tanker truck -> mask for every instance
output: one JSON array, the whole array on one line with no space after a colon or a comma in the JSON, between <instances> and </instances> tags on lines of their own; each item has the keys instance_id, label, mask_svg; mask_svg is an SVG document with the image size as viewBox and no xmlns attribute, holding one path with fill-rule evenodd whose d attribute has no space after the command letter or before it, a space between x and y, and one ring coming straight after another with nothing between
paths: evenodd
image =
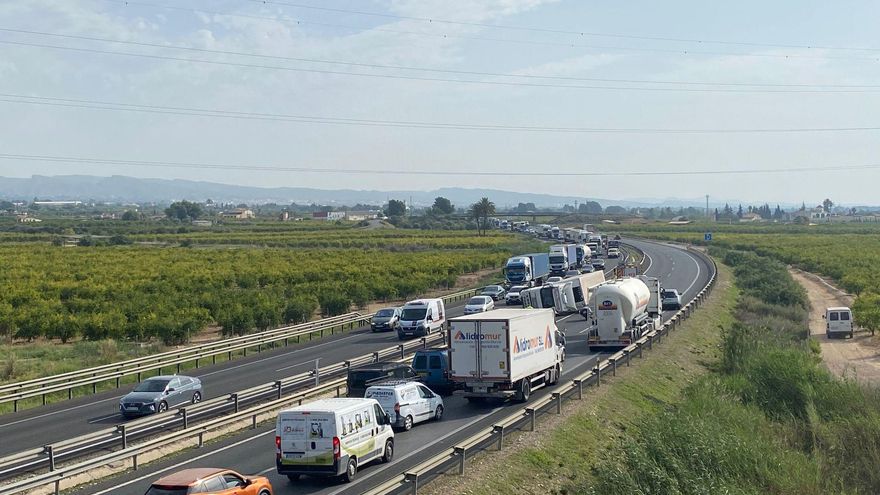
<instances>
[{"instance_id":1,"label":"tanker truck","mask_svg":"<svg viewBox=\"0 0 880 495\"><path fill-rule=\"evenodd\" d=\"M592 351L626 347L659 326L661 310L658 306L659 294L655 296L651 291L659 289L659 283L654 282L658 279L647 277L624 278L604 283L596 287L591 297L591 305L595 322L588 335L588 347Z\"/></svg>"}]
</instances>

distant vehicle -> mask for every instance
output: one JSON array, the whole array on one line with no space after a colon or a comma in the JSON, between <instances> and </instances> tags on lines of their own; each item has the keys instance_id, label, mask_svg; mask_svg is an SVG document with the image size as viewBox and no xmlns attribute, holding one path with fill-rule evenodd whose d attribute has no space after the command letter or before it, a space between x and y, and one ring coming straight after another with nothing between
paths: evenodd
<instances>
[{"instance_id":1,"label":"distant vehicle","mask_svg":"<svg viewBox=\"0 0 880 495\"><path fill-rule=\"evenodd\" d=\"M485 312L494 309L494 302L492 298L488 296L473 296L467 303L464 308L464 314L471 314Z\"/></svg>"},{"instance_id":2,"label":"distant vehicle","mask_svg":"<svg viewBox=\"0 0 880 495\"><path fill-rule=\"evenodd\" d=\"M529 285L527 286L541 285L550 272L550 263L548 253L530 253L511 257L507 261L504 269L506 282L512 285Z\"/></svg>"},{"instance_id":3,"label":"distant vehicle","mask_svg":"<svg viewBox=\"0 0 880 495\"><path fill-rule=\"evenodd\" d=\"M145 380L138 384L131 392L120 399L119 404L120 413L124 416L139 416L165 412L171 407L185 403L197 403L201 401L203 394L201 381L197 378L179 375L153 377Z\"/></svg>"},{"instance_id":4,"label":"distant vehicle","mask_svg":"<svg viewBox=\"0 0 880 495\"><path fill-rule=\"evenodd\" d=\"M480 295L487 296L491 297L494 302L504 297L506 291L503 286L495 285L491 285L486 287L481 291Z\"/></svg>"},{"instance_id":5,"label":"distant vehicle","mask_svg":"<svg viewBox=\"0 0 880 495\"><path fill-rule=\"evenodd\" d=\"M619 258L621 253L620 252L618 248L610 248L607 253L607 257L610 258Z\"/></svg>"},{"instance_id":6,"label":"distant vehicle","mask_svg":"<svg viewBox=\"0 0 880 495\"><path fill-rule=\"evenodd\" d=\"M570 277L579 275L582 273L578 270L574 269L573 270L569 270L565 272L564 277Z\"/></svg>"},{"instance_id":7,"label":"distant vehicle","mask_svg":"<svg viewBox=\"0 0 880 495\"><path fill-rule=\"evenodd\" d=\"M153 483L144 495L186 495L190 494L211 495L225 495L229 494L248 495L273 495L273 490L268 478L261 476L244 476L232 470L215 468L194 468L180 471L163 477Z\"/></svg>"},{"instance_id":8,"label":"distant vehicle","mask_svg":"<svg viewBox=\"0 0 880 495\"><path fill-rule=\"evenodd\" d=\"M293 482L302 475L325 476L339 476L345 482L353 482L358 471L368 463L377 460L387 463L392 461L394 453L394 431L390 424L391 419L375 399L359 398L328 398L283 410L278 413L276 424L276 469L278 474L287 476Z\"/></svg>"},{"instance_id":9,"label":"distant vehicle","mask_svg":"<svg viewBox=\"0 0 880 495\"><path fill-rule=\"evenodd\" d=\"M550 246L549 251L550 269L552 275L560 275L570 268L570 263L567 245L560 244Z\"/></svg>"},{"instance_id":10,"label":"distant vehicle","mask_svg":"<svg viewBox=\"0 0 880 495\"><path fill-rule=\"evenodd\" d=\"M347 381L347 396L358 398L363 397L366 390L371 384L394 379L406 379L411 380L415 379L419 376L412 367L406 363L392 362L381 362L362 365L348 370Z\"/></svg>"},{"instance_id":11,"label":"distant vehicle","mask_svg":"<svg viewBox=\"0 0 880 495\"><path fill-rule=\"evenodd\" d=\"M403 307L399 320L400 324L397 329L398 333L398 337L402 340L408 336L425 336L435 332L442 331L446 323L446 317L445 306L443 300L438 298L432 299L422 299L407 302Z\"/></svg>"},{"instance_id":12,"label":"distant vehicle","mask_svg":"<svg viewBox=\"0 0 880 495\"><path fill-rule=\"evenodd\" d=\"M371 321L371 328L373 332L382 331L393 331L397 329L400 323L399 321L402 309L399 307L381 309L374 315Z\"/></svg>"},{"instance_id":13,"label":"distant vehicle","mask_svg":"<svg viewBox=\"0 0 880 495\"><path fill-rule=\"evenodd\" d=\"M507 305L520 305L521 303L520 292L528 287L524 286L518 285L510 287L505 296L505 301Z\"/></svg>"},{"instance_id":14,"label":"distant vehicle","mask_svg":"<svg viewBox=\"0 0 880 495\"><path fill-rule=\"evenodd\" d=\"M450 394L453 392L455 384L449 379L449 350L445 348L418 349L413 358L411 367L415 370L419 377L419 381L427 385L432 389L441 393Z\"/></svg>"},{"instance_id":15,"label":"distant vehicle","mask_svg":"<svg viewBox=\"0 0 880 495\"><path fill-rule=\"evenodd\" d=\"M677 310L681 309L682 305L681 295L679 294L678 290L674 289L664 289L661 291L662 307L663 310Z\"/></svg>"},{"instance_id":16,"label":"distant vehicle","mask_svg":"<svg viewBox=\"0 0 880 495\"><path fill-rule=\"evenodd\" d=\"M823 317L826 321L826 338L831 338L838 335L848 336L853 339L853 321L851 308L846 307L831 307L826 309L825 315Z\"/></svg>"},{"instance_id":17,"label":"distant vehicle","mask_svg":"<svg viewBox=\"0 0 880 495\"><path fill-rule=\"evenodd\" d=\"M594 272L595 270L594 266L590 264L586 264L581 268L580 272L584 274Z\"/></svg>"},{"instance_id":18,"label":"distant vehicle","mask_svg":"<svg viewBox=\"0 0 880 495\"><path fill-rule=\"evenodd\" d=\"M608 241L608 245L609 249L612 248L618 248L620 247L620 243L619 236L615 237L617 238Z\"/></svg>"},{"instance_id":19,"label":"distant vehicle","mask_svg":"<svg viewBox=\"0 0 880 495\"><path fill-rule=\"evenodd\" d=\"M604 270L605 268L605 260L600 258L597 258L592 261L592 265L595 269L599 269Z\"/></svg>"},{"instance_id":20,"label":"distant vehicle","mask_svg":"<svg viewBox=\"0 0 880 495\"><path fill-rule=\"evenodd\" d=\"M391 381L371 386L365 391L365 398L371 398L377 400L391 420L392 425L401 431L409 431L414 424L432 419L440 420L443 416L444 408L443 399L423 384L415 381Z\"/></svg>"},{"instance_id":21,"label":"distant vehicle","mask_svg":"<svg viewBox=\"0 0 880 495\"><path fill-rule=\"evenodd\" d=\"M563 277L557 276L552 276L554 277L549 277L546 282L547 284L551 284L561 282L563 279Z\"/></svg>"}]
</instances>

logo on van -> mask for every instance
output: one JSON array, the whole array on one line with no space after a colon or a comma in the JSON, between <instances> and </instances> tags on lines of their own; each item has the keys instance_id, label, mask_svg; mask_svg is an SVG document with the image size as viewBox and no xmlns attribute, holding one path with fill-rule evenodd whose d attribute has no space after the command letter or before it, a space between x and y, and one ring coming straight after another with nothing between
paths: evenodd
<instances>
[{"instance_id":1,"label":"logo on van","mask_svg":"<svg viewBox=\"0 0 880 495\"><path fill-rule=\"evenodd\" d=\"M501 333L479 333L475 332L465 333L459 330L454 336L454 340L461 340L465 341L470 340L501 340Z\"/></svg>"}]
</instances>

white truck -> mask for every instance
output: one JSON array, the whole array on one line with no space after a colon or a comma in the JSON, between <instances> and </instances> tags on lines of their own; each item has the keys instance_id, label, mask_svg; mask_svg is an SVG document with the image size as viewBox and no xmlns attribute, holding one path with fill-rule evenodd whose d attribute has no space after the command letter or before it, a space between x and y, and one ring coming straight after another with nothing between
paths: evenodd
<instances>
[{"instance_id":1,"label":"white truck","mask_svg":"<svg viewBox=\"0 0 880 495\"><path fill-rule=\"evenodd\" d=\"M459 317L450 320L449 344L450 352L449 374L452 381L462 384L464 396L469 400L480 400L488 398L514 398L521 402L527 401L534 389L557 383L561 374L564 357L564 336L557 330L553 311L548 309L500 309L489 313Z\"/></svg>"},{"instance_id":2,"label":"white truck","mask_svg":"<svg viewBox=\"0 0 880 495\"><path fill-rule=\"evenodd\" d=\"M549 249L550 271L552 275L562 275L570 268L569 256L569 252L566 245L563 244L551 245Z\"/></svg>"},{"instance_id":3,"label":"white truck","mask_svg":"<svg viewBox=\"0 0 880 495\"><path fill-rule=\"evenodd\" d=\"M594 316L595 322L588 334L588 345L591 351L601 349L626 347L640 338L646 333L658 328L662 311L660 307L659 281L655 278L641 276L632 278L624 278L604 283L596 287L591 297L591 306Z\"/></svg>"},{"instance_id":4,"label":"white truck","mask_svg":"<svg viewBox=\"0 0 880 495\"><path fill-rule=\"evenodd\" d=\"M520 299L524 307L531 308L553 308L556 315L562 315L580 313L587 318L592 314L592 309L588 310L592 292L596 287L605 282L604 272L598 271L566 278L562 281L540 287L520 291Z\"/></svg>"}]
</instances>

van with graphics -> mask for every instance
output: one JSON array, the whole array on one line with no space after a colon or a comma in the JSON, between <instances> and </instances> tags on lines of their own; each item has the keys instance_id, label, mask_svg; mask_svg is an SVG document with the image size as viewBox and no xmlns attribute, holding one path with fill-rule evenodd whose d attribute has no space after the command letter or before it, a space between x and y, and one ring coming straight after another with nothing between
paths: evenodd
<instances>
[{"instance_id":1,"label":"van with graphics","mask_svg":"<svg viewBox=\"0 0 880 495\"><path fill-rule=\"evenodd\" d=\"M488 313L471 315L451 319L448 339L450 351L450 379L463 385L463 395L470 400L482 400L488 398L514 398L521 402L527 401L534 389L557 383L561 375L564 356L564 335L556 328L553 309L499 309Z\"/></svg>"},{"instance_id":2,"label":"van with graphics","mask_svg":"<svg viewBox=\"0 0 880 495\"><path fill-rule=\"evenodd\" d=\"M446 322L446 315L445 306L443 300L438 298L432 299L422 299L410 301L405 304L399 319L398 334L399 339L402 340L411 336L422 337L444 329Z\"/></svg>"},{"instance_id":3,"label":"van with graphics","mask_svg":"<svg viewBox=\"0 0 880 495\"><path fill-rule=\"evenodd\" d=\"M339 476L345 482L352 481L361 467L375 460L391 462L394 452L394 433L388 416L376 400L361 398L330 398L279 411L276 424L276 470L281 475L285 475L293 482L302 475L323 476Z\"/></svg>"}]
</instances>

